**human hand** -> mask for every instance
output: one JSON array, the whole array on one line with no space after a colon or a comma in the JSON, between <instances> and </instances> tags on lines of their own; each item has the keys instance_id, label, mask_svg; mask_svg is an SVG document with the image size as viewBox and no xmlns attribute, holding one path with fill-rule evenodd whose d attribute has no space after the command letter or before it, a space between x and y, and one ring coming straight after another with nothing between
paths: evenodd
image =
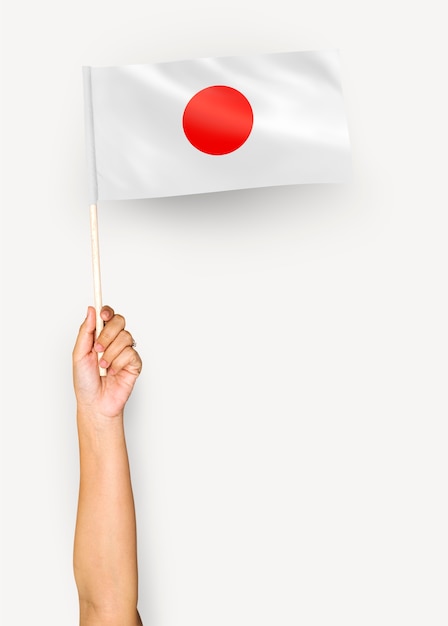
<instances>
[{"instance_id":1,"label":"human hand","mask_svg":"<svg viewBox=\"0 0 448 626\"><path fill-rule=\"evenodd\" d=\"M101 317L106 324L97 340L94 339L96 324L96 315L94 307L88 307L87 317L80 328L73 352L73 376L75 392L79 410L94 417L113 418L122 415L124 407L131 393L142 367L142 363L140 357L133 347L134 342L131 334L125 330L125 320L121 315L115 314L111 307L104 306L101 311ZM98 357L99 352L104 352L100 365L107 369L107 376L99 376Z\"/></svg>"}]
</instances>

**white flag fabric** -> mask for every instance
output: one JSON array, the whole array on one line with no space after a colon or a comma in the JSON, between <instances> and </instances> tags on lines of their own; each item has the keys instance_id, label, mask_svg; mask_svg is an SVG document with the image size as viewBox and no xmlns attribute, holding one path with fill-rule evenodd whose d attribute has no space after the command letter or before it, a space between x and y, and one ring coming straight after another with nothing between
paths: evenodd
<instances>
[{"instance_id":1,"label":"white flag fabric","mask_svg":"<svg viewBox=\"0 0 448 626\"><path fill-rule=\"evenodd\" d=\"M309 183L336 183L348 181L351 171L350 145L340 82L339 56L335 50L268 54L255 56L210 58L153 64L95 68L83 67L90 201L145 198L191 194L246 188Z\"/></svg>"}]
</instances>

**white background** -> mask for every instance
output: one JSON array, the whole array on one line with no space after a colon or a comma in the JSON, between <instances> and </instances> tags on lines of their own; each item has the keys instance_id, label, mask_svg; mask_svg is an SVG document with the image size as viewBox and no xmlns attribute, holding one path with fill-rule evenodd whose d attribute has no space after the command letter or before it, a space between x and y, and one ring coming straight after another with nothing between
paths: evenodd
<instances>
[{"instance_id":1,"label":"white background","mask_svg":"<svg viewBox=\"0 0 448 626\"><path fill-rule=\"evenodd\" d=\"M352 144L354 175L352 184L261 189L172 199L110 203L99 206L104 300L126 316L145 366L126 413L126 427L136 505L139 543L140 610L145 626L283 626L446 625L448 618L447 395L448 353L447 244L447 155L446 28L439 0L416 3L380 0L372 4L352 0L184 2L59 2L9 2L4 14L4 134L2 339L3 581L2 622L9 626L78 624L77 596L71 566L78 483L77 441L71 375L71 350L79 325L92 298L83 118L81 66L153 62L205 56L333 48L341 53L343 87Z\"/></svg>"}]
</instances>

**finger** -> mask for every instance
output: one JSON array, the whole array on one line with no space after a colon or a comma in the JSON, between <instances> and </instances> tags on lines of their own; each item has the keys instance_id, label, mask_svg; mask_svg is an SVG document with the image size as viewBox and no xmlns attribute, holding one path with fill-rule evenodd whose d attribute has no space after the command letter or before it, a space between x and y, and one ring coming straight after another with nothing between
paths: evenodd
<instances>
[{"instance_id":1,"label":"finger","mask_svg":"<svg viewBox=\"0 0 448 626\"><path fill-rule=\"evenodd\" d=\"M113 318L114 314L114 310L109 306L106 305L102 307L100 315L103 320L103 321L107 322L111 320Z\"/></svg>"},{"instance_id":2,"label":"finger","mask_svg":"<svg viewBox=\"0 0 448 626\"><path fill-rule=\"evenodd\" d=\"M115 314L105 325L103 329L97 339L95 343L94 348L97 352L104 352L108 347L116 338L120 332L124 329L125 325L125 318L119 314Z\"/></svg>"},{"instance_id":3,"label":"finger","mask_svg":"<svg viewBox=\"0 0 448 626\"><path fill-rule=\"evenodd\" d=\"M136 376L140 374L142 367L142 362L138 353L131 347L127 345L122 351L114 360L110 365L109 372L114 375L121 371L125 369Z\"/></svg>"},{"instance_id":4,"label":"finger","mask_svg":"<svg viewBox=\"0 0 448 626\"><path fill-rule=\"evenodd\" d=\"M134 345L133 338L131 334L126 330L122 330L115 339L109 346L105 351L100 362L100 366L106 368L111 364L126 347Z\"/></svg>"},{"instance_id":5,"label":"finger","mask_svg":"<svg viewBox=\"0 0 448 626\"><path fill-rule=\"evenodd\" d=\"M74 348L73 353L73 359L76 361L81 359L92 351L96 326L96 316L95 309L89 305L86 317L80 328Z\"/></svg>"}]
</instances>

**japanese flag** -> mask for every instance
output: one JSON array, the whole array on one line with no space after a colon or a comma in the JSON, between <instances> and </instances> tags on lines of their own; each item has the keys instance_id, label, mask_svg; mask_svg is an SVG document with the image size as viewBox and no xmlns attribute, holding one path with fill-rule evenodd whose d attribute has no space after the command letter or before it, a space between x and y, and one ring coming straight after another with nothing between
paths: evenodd
<instances>
[{"instance_id":1,"label":"japanese flag","mask_svg":"<svg viewBox=\"0 0 448 626\"><path fill-rule=\"evenodd\" d=\"M155 64L97 68L83 67L90 201L158 197L257 187L309 183L337 183L346 181L351 174L350 145L341 89L338 54L333 51L314 51L270 54L242 57L207 58Z\"/></svg>"}]
</instances>

